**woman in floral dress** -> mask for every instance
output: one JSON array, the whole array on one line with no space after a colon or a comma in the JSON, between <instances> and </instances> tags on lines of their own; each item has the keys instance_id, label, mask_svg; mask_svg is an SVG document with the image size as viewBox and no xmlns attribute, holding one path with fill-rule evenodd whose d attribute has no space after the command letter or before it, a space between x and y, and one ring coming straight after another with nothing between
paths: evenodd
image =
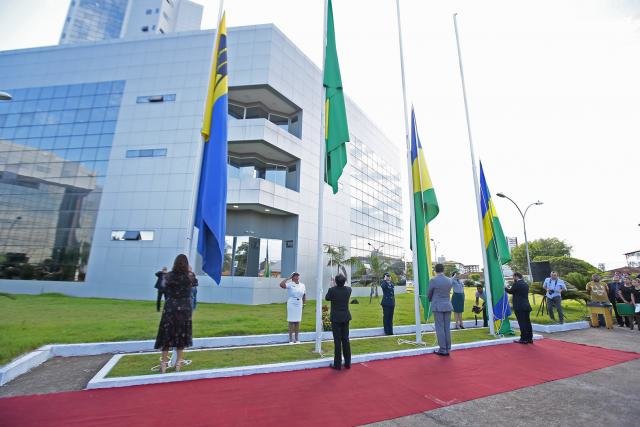
<instances>
[{"instance_id":1,"label":"woman in floral dress","mask_svg":"<svg viewBox=\"0 0 640 427\"><path fill-rule=\"evenodd\" d=\"M192 280L189 274L189 266L188 259L184 254L180 254L175 259L172 271L165 275L165 303L154 348L162 350L161 372L165 373L168 362L168 353L170 348L175 347L177 351L176 371L180 371L183 358L183 349L192 345Z\"/></svg>"}]
</instances>

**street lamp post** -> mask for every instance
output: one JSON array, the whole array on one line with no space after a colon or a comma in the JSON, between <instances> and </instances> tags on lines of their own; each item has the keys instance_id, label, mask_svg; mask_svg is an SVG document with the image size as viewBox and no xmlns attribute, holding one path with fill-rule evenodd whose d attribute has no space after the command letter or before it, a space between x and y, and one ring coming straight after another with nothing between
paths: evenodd
<instances>
[{"instance_id":1,"label":"street lamp post","mask_svg":"<svg viewBox=\"0 0 640 427\"><path fill-rule=\"evenodd\" d=\"M436 239L430 238L431 242L433 242L434 250L435 263L438 263L437 250L438 243L440 243L435 240Z\"/></svg>"},{"instance_id":2,"label":"street lamp post","mask_svg":"<svg viewBox=\"0 0 640 427\"><path fill-rule=\"evenodd\" d=\"M512 202L516 207L522 218L523 224L525 243L525 247L527 259L528 272L529 280L532 281L531 265L527 235L525 218L529 208L535 205L541 205L544 203L539 200L533 203L529 204L523 213L515 201L514 201L503 193L497 193L497 197L505 198Z\"/></svg>"}]
</instances>

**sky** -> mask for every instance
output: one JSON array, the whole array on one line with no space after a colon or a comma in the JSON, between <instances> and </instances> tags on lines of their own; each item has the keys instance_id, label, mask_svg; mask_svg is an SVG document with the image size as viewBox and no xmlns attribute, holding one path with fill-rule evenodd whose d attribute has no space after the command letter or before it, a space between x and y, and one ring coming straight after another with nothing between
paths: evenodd
<instances>
[{"instance_id":1,"label":"sky","mask_svg":"<svg viewBox=\"0 0 640 427\"><path fill-rule=\"evenodd\" d=\"M528 240L557 237L573 247L572 255L608 269L625 266L624 253L640 249L640 204L636 182L640 145L640 0L483 0L400 0L408 102L415 107L421 140L441 210L430 226L431 236L438 244L436 254L466 264L483 264L473 180L452 14L457 14L469 106L471 132L476 154L481 160L505 234L524 242L522 220L514 205L494 195L503 191L523 209L539 199L545 204L531 207L526 216ZM344 90L400 149L405 149L405 132L395 0L333 0L336 36ZM323 0L228 0L224 3L229 27L273 22L319 67L322 61ZM57 44L69 2L65 0L0 0L0 51ZM205 6L202 29L215 28L219 4L218 0L194 0ZM405 168L400 167L405 192L408 185Z\"/></svg>"}]
</instances>

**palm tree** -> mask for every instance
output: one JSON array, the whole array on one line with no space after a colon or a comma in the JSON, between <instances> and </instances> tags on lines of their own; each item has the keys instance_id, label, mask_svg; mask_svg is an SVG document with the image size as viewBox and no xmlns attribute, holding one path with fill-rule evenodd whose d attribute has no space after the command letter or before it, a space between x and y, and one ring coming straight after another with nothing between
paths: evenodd
<instances>
[{"instance_id":1,"label":"palm tree","mask_svg":"<svg viewBox=\"0 0 640 427\"><path fill-rule=\"evenodd\" d=\"M374 277L371 283L370 302L371 303L374 292L377 299L379 297L378 292L378 288L379 278L381 277L388 267L388 264L379 256L377 251L372 251L368 259L370 267L370 274Z\"/></svg>"},{"instance_id":2,"label":"palm tree","mask_svg":"<svg viewBox=\"0 0 640 427\"><path fill-rule=\"evenodd\" d=\"M361 268L363 264L361 260L357 258L353 257L346 257L346 248L343 246L335 246L327 245L326 253L327 253L329 260L327 266L331 266L336 265L337 270L337 274L342 274L347 278L347 273L344 266L347 265L358 268Z\"/></svg>"}]
</instances>

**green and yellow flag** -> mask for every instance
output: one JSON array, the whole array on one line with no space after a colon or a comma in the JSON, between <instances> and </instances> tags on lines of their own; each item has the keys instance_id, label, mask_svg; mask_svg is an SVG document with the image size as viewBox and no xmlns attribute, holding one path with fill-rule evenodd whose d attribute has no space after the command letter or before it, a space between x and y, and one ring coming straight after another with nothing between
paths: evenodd
<instances>
[{"instance_id":1,"label":"green and yellow flag","mask_svg":"<svg viewBox=\"0 0 640 427\"><path fill-rule=\"evenodd\" d=\"M511 257L507 242L500 223L487 183L482 164L480 161L480 181L481 209L483 220L483 224L484 240L487 258L487 266L490 282L488 286L485 283L485 291L491 293L493 315L495 320L500 322L499 334L514 334L510 326L509 317L511 313L507 294L504 289L505 283L501 266L511 261Z\"/></svg>"},{"instance_id":2,"label":"green and yellow flag","mask_svg":"<svg viewBox=\"0 0 640 427\"><path fill-rule=\"evenodd\" d=\"M432 268L428 223L438 215L439 208L435 192L431 181L418 133L415 114L412 108L411 121L411 155L414 205L416 236L412 236L413 250L417 251L418 273L418 283L419 295L423 308L425 321L430 313L427 296L428 286ZM416 279L414 275L414 289Z\"/></svg>"},{"instance_id":3,"label":"green and yellow flag","mask_svg":"<svg viewBox=\"0 0 640 427\"><path fill-rule=\"evenodd\" d=\"M329 0L327 15L327 35L325 56L323 84L325 88L326 97L325 104L325 140L326 146L325 175L324 179L332 188L334 194L338 192L338 180L347 162L347 155L346 144L349 140L349 135L344 98L336 46L332 7L332 2Z\"/></svg>"}]
</instances>

